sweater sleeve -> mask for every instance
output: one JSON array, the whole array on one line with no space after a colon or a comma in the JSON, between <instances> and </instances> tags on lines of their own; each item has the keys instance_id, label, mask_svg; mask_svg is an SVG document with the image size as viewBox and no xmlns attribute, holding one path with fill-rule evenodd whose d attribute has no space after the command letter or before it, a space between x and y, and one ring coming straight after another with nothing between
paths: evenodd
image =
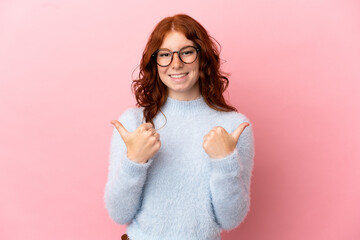
<instances>
[{"instance_id":1,"label":"sweater sleeve","mask_svg":"<svg viewBox=\"0 0 360 240\"><path fill-rule=\"evenodd\" d=\"M147 175L147 170L151 164L152 160L151 159L145 164L139 164L132 161L127 157L127 153L126 146L116 128L114 128L110 147L110 154L108 176L107 182L105 188L105 193L104 198L105 202L105 206L111 218L117 223L122 224L129 224L135 216L141 205L142 191ZM139 124L136 124L135 109L129 109L123 113L119 120L127 130L131 132L135 130Z\"/></svg>"},{"instance_id":2,"label":"sweater sleeve","mask_svg":"<svg viewBox=\"0 0 360 240\"><path fill-rule=\"evenodd\" d=\"M231 154L221 159L210 159L211 163L211 169L210 186L212 205L216 221L220 227L226 230L230 230L238 226L245 218L249 210L250 204L250 180L253 166L254 148L254 143L251 123L242 133L235 149ZM243 122L249 122L245 117L245 120L241 121L238 125Z\"/></svg>"}]
</instances>

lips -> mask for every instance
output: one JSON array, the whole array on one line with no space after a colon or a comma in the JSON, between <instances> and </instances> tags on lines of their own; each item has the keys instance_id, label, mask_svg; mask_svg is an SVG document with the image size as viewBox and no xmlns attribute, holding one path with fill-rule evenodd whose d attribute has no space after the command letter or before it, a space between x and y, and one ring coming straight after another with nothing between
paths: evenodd
<instances>
[{"instance_id":1,"label":"lips","mask_svg":"<svg viewBox=\"0 0 360 240\"><path fill-rule=\"evenodd\" d=\"M168 75L172 78L181 78L186 76L187 75L189 74L187 73L182 73L180 74L170 74Z\"/></svg>"}]
</instances>

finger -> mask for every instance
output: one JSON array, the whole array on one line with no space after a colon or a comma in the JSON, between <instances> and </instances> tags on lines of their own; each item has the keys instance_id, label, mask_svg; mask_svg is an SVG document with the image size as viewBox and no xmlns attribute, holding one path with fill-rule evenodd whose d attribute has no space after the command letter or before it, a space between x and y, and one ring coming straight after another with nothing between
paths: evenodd
<instances>
[{"instance_id":1,"label":"finger","mask_svg":"<svg viewBox=\"0 0 360 240\"><path fill-rule=\"evenodd\" d=\"M235 131L231 134L235 140L237 142L241 134L247 126L251 125L250 124L246 122L245 122L241 124L240 124Z\"/></svg>"},{"instance_id":2,"label":"finger","mask_svg":"<svg viewBox=\"0 0 360 240\"><path fill-rule=\"evenodd\" d=\"M160 137L159 133L155 133L154 135L156 139L156 140L160 140Z\"/></svg>"},{"instance_id":3,"label":"finger","mask_svg":"<svg viewBox=\"0 0 360 240\"><path fill-rule=\"evenodd\" d=\"M208 134L206 134L205 136L204 134L203 141L206 141L208 137Z\"/></svg>"},{"instance_id":4,"label":"finger","mask_svg":"<svg viewBox=\"0 0 360 240\"><path fill-rule=\"evenodd\" d=\"M153 128L153 124L149 122L143 124L142 125L146 131L147 130Z\"/></svg>"},{"instance_id":5,"label":"finger","mask_svg":"<svg viewBox=\"0 0 360 240\"><path fill-rule=\"evenodd\" d=\"M156 132L154 128L151 128L146 131L150 132L151 135L154 135Z\"/></svg>"},{"instance_id":6,"label":"finger","mask_svg":"<svg viewBox=\"0 0 360 240\"><path fill-rule=\"evenodd\" d=\"M116 120L112 120L111 123L112 124L113 124L118 131L120 135L123 139L124 140L127 136L129 133L126 129L120 122Z\"/></svg>"},{"instance_id":7,"label":"finger","mask_svg":"<svg viewBox=\"0 0 360 240\"><path fill-rule=\"evenodd\" d=\"M212 129L212 130L216 132L222 131L226 131L223 127L219 126L217 126Z\"/></svg>"}]
</instances>

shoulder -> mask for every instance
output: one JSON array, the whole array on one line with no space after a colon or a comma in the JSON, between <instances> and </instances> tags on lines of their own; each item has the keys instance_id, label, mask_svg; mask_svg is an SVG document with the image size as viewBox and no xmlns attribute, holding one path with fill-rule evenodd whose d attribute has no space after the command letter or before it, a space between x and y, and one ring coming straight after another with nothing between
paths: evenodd
<instances>
[{"instance_id":1,"label":"shoulder","mask_svg":"<svg viewBox=\"0 0 360 240\"><path fill-rule=\"evenodd\" d=\"M233 111L231 112L227 112L223 115L225 116L230 120L228 121L239 122L245 122L249 121L249 118L244 114L239 112Z\"/></svg>"},{"instance_id":2,"label":"shoulder","mask_svg":"<svg viewBox=\"0 0 360 240\"><path fill-rule=\"evenodd\" d=\"M118 119L124 126L128 131L134 131L137 127L143 123L143 109L142 107L138 108L136 107L132 107L134 108L129 108L124 111L120 116Z\"/></svg>"},{"instance_id":3,"label":"shoulder","mask_svg":"<svg viewBox=\"0 0 360 240\"><path fill-rule=\"evenodd\" d=\"M216 121L216 125L219 126L223 127L227 132L231 133L235 131L238 127L241 124L245 122L249 123L249 126L245 128L245 129L241 135L240 140L241 138L240 142L246 141L245 142L249 143L253 142L253 125L249 118L245 114L238 112L234 111L230 112L224 112L216 111L215 115Z\"/></svg>"},{"instance_id":4,"label":"shoulder","mask_svg":"<svg viewBox=\"0 0 360 240\"><path fill-rule=\"evenodd\" d=\"M133 107L127 109L120 115L119 120L125 120L129 119L133 120L136 119L140 117L142 117L143 112L143 108Z\"/></svg>"},{"instance_id":5,"label":"shoulder","mask_svg":"<svg viewBox=\"0 0 360 240\"><path fill-rule=\"evenodd\" d=\"M244 114L239 112L234 111L228 112L214 111L215 118L217 118L222 124L225 127L232 129L234 129L239 125L244 122L248 122L251 125L250 119Z\"/></svg>"}]
</instances>

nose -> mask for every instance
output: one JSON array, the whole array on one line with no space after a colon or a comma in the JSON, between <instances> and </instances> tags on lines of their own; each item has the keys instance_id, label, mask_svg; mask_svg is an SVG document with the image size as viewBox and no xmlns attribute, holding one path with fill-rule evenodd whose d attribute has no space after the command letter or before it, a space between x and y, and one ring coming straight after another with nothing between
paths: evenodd
<instances>
[{"instance_id":1,"label":"nose","mask_svg":"<svg viewBox=\"0 0 360 240\"><path fill-rule=\"evenodd\" d=\"M182 67L184 63L181 61L179 56L177 52L176 51L176 55L174 52L173 56L173 60L171 64L174 69L180 68Z\"/></svg>"}]
</instances>

